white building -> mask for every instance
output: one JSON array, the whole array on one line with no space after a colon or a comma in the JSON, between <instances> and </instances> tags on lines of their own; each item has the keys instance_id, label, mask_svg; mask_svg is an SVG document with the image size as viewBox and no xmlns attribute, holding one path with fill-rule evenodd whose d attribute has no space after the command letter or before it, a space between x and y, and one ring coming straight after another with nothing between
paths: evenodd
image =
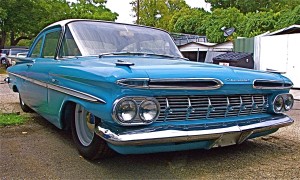
<instances>
[{"instance_id":1,"label":"white building","mask_svg":"<svg viewBox=\"0 0 300 180\"><path fill-rule=\"evenodd\" d=\"M254 53L254 57L255 69L259 70L275 72L279 72L292 80L294 84L294 88L300 88L300 25L292 25L292 26L270 33L269 32L255 37L254 38L236 39L234 51L241 52L250 52Z\"/></svg>"},{"instance_id":2,"label":"white building","mask_svg":"<svg viewBox=\"0 0 300 180\"><path fill-rule=\"evenodd\" d=\"M201 42L192 42L179 46L178 45L179 49L183 55L193 61L202 62L207 62L212 63L212 58L220 54L223 54L227 52L231 52L233 49L233 43L230 41L227 42L222 43L218 44L217 43Z\"/></svg>"}]
</instances>

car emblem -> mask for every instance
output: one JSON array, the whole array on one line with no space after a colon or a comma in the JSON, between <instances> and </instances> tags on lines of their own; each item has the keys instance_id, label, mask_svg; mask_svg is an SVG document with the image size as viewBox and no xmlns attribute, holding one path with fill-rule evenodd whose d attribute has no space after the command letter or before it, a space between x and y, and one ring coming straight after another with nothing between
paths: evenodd
<instances>
[{"instance_id":1,"label":"car emblem","mask_svg":"<svg viewBox=\"0 0 300 180\"><path fill-rule=\"evenodd\" d=\"M228 78L224 80L228 81L226 82L250 82L250 80L248 79L232 79Z\"/></svg>"}]
</instances>

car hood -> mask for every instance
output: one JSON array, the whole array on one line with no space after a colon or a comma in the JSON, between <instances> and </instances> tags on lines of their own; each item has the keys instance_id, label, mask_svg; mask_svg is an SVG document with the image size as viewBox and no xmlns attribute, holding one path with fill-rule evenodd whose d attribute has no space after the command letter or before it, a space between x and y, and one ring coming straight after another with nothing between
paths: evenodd
<instances>
[{"instance_id":1,"label":"car hood","mask_svg":"<svg viewBox=\"0 0 300 180\"><path fill-rule=\"evenodd\" d=\"M82 62L82 65L87 68L93 68L88 71L94 71L100 75L102 75L103 71L97 70L97 67L105 67L105 73L113 75L114 79L110 79L116 81L116 80L129 78L149 78L150 80L165 79L176 79L199 78L210 78L217 79L221 81L225 84L252 84L254 80L259 79L271 80L280 81L290 81L286 78L282 78L284 77L279 74L271 73L240 68L221 66L212 64L204 63L193 62L179 59L173 60L175 59L153 58L148 57L138 58L131 58L123 57L117 58L110 57L87 61Z\"/></svg>"},{"instance_id":2,"label":"car hood","mask_svg":"<svg viewBox=\"0 0 300 180\"><path fill-rule=\"evenodd\" d=\"M51 78L63 78L58 80L62 83L66 78L83 84L87 84L108 89L108 91L116 95L126 95L138 93L151 95L168 94L199 94L199 89L204 94L218 94L229 93L233 94L244 93L267 93L277 91L275 88L262 89L258 88L253 88L253 82L258 79L285 82L291 81L279 74L257 71L241 68L236 68L221 66L212 64L192 62L180 59L171 59L151 57L115 57L110 57L97 58L93 57L86 57L65 61L58 62L58 68L52 68L50 74ZM212 79L212 81L206 81L202 82L201 79ZM189 82L190 79L196 79L196 82ZM215 88L217 91L210 91Z\"/></svg>"}]
</instances>

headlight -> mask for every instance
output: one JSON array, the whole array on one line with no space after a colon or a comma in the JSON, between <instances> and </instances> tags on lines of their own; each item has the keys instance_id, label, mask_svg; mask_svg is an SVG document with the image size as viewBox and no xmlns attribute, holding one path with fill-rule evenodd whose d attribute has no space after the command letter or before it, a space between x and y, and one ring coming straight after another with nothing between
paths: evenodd
<instances>
[{"instance_id":1,"label":"headlight","mask_svg":"<svg viewBox=\"0 0 300 180\"><path fill-rule=\"evenodd\" d=\"M294 103L294 99L292 95L288 94L287 95L287 96L284 101L284 108L287 112L288 111L291 109L292 109Z\"/></svg>"},{"instance_id":2,"label":"headlight","mask_svg":"<svg viewBox=\"0 0 300 180\"><path fill-rule=\"evenodd\" d=\"M159 106L157 102L152 100L144 100L141 104L139 108L139 112L140 118L144 121L151 121L155 119L158 115L159 110Z\"/></svg>"},{"instance_id":3,"label":"headlight","mask_svg":"<svg viewBox=\"0 0 300 180\"><path fill-rule=\"evenodd\" d=\"M116 114L118 119L123 122L130 121L134 119L136 117L137 113L137 107L136 103L132 100L125 100L120 102L119 102L116 108Z\"/></svg>"},{"instance_id":4,"label":"headlight","mask_svg":"<svg viewBox=\"0 0 300 180\"><path fill-rule=\"evenodd\" d=\"M282 112L291 110L294 103L294 99L292 95L290 94L280 94L276 96L273 103L273 108L275 113L280 113Z\"/></svg>"},{"instance_id":5,"label":"headlight","mask_svg":"<svg viewBox=\"0 0 300 180\"><path fill-rule=\"evenodd\" d=\"M283 108L284 104L284 100L282 96L280 95L279 95L275 98L274 103L274 111L277 112L281 112Z\"/></svg>"},{"instance_id":6,"label":"headlight","mask_svg":"<svg viewBox=\"0 0 300 180\"><path fill-rule=\"evenodd\" d=\"M115 121L121 125L128 126L144 125L152 123L156 120L158 116L160 111L160 107L158 102L155 98L149 97L125 97L115 101L113 109L113 113L112 116Z\"/></svg>"}]
</instances>

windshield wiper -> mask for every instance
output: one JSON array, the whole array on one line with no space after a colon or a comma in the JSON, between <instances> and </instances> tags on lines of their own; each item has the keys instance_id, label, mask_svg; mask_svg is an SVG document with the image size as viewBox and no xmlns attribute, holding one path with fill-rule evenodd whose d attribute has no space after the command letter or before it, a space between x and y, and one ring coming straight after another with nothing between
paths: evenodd
<instances>
[{"instance_id":1,"label":"windshield wiper","mask_svg":"<svg viewBox=\"0 0 300 180\"><path fill-rule=\"evenodd\" d=\"M175 59L176 58L185 59L186 61L186 58L178 57L180 56L173 56L162 54L151 53L143 52L113 52L109 53L103 53L99 55L99 58L102 58L103 56L118 55L133 55L148 56L157 56L169 58Z\"/></svg>"}]
</instances>

